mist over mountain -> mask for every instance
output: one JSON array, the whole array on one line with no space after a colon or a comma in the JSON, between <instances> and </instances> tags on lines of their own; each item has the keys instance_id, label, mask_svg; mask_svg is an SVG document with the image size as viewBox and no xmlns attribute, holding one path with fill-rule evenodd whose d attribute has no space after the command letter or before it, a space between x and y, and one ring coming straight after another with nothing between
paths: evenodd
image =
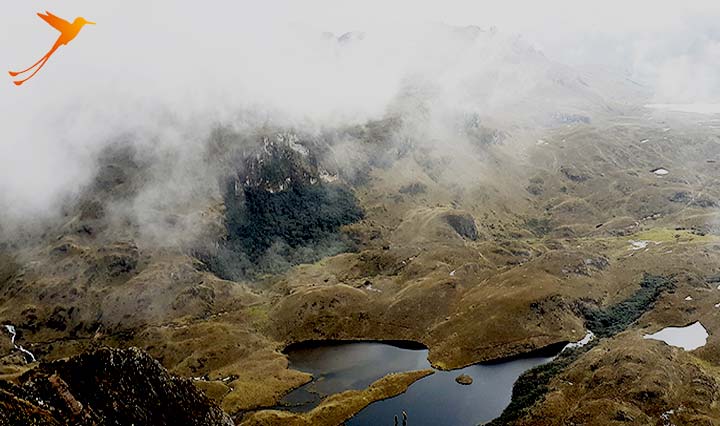
<instances>
[{"instance_id":1,"label":"mist over mountain","mask_svg":"<svg viewBox=\"0 0 720 426\"><path fill-rule=\"evenodd\" d=\"M82 15L99 23L53 57L40 74L21 88L0 86L0 425L118 424L271 425L411 424L416 425L714 424L720 420L720 319L720 183L717 106L720 34L714 26L720 6L701 1L678 5L646 1L581 5L563 0L535 4L512 0L499 5L455 0L443 5L401 1L391 3L279 2L211 5L167 1L125 5L76 0L51 11L62 16ZM0 18L0 53L12 64L32 63L55 34L33 21L36 5L13 3Z\"/></svg>"},{"instance_id":2,"label":"mist over mountain","mask_svg":"<svg viewBox=\"0 0 720 426\"><path fill-rule=\"evenodd\" d=\"M19 123L9 122L7 139L5 161L2 198L6 208L2 227L9 231L26 221L28 216L44 219L56 216L63 200L76 194L97 171L96 158L105 147L129 142L150 159L156 156L159 163L172 158L173 165L155 165L159 168L176 166L176 161L196 161L215 126L230 126L244 131L265 126L297 128L310 133L319 133L323 128L359 124L368 119L378 119L388 115L406 115L422 123L423 130L444 135L453 134L467 117L484 117L504 126L546 125L563 116L586 115L640 104L651 97L649 89L621 75L581 72L551 60L520 37L474 26L461 27L433 24L398 33L348 33L332 38L304 31L302 40L276 40L283 52L294 51L290 57L255 51L240 68L213 70L213 78L200 83L179 78L194 73L177 63L178 71L165 65L157 71L160 84L137 88L129 81L120 92L116 83L108 87L104 81L92 79L82 91L53 87L51 96L41 104L16 105ZM197 176L187 177L177 168L163 172L161 185L181 184L185 180L212 179L197 165L184 167ZM162 190L147 188L144 197L152 197L149 192L185 192L166 187ZM31 163L37 172L23 177L24 168ZM212 63L202 56L193 58L193 63ZM168 179L167 172L176 175L177 179Z\"/></svg>"}]
</instances>

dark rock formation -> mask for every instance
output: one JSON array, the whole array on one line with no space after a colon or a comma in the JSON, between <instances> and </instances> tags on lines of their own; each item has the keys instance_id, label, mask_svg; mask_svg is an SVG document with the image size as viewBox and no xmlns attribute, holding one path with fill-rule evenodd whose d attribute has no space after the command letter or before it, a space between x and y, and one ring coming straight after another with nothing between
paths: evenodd
<instances>
[{"instance_id":1,"label":"dark rock formation","mask_svg":"<svg viewBox=\"0 0 720 426\"><path fill-rule=\"evenodd\" d=\"M102 348L67 360L44 363L20 376L16 383L0 381L0 426L47 425L111 425L160 426L164 425L213 426L232 426L232 420L188 380L172 376L155 360L141 350L133 348L123 350Z\"/></svg>"},{"instance_id":2,"label":"dark rock formation","mask_svg":"<svg viewBox=\"0 0 720 426\"><path fill-rule=\"evenodd\" d=\"M426 185L420 182L413 182L402 187L398 190L401 194L416 195L425 193L427 189Z\"/></svg>"},{"instance_id":3,"label":"dark rock formation","mask_svg":"<svg viewBox=\"0 0 720 426\"><path fill-rule=\"evenodd\" d=\"M476 114L472 114L464 118L462 128L465 134L468 138L475 146L480 147L491 145L501 144L506 140L508 136L507 132L497 129L485 126L482 123L482 119Z\"/></svg>"},{"instance_id":4,"label":"dark rock formation","mask_svg":"<svg viewBox=\"0 0 720 426\"><path fill-rule=\"evenodd\" d=\"M473 217L468 214L456 214L452 213L445 216L445 219L450 226L462 237L475 241L478 239L478 231Z\"/></svg>"},{"instance_id":5,"label":"dark rock formation","mask_svg":"<svg viewBox=\"0 0 720 426\"><path fill-rule=\"evenodd\" d=\"M703 208L712 208L717 206L717 203L713 200L709 198L702 196L695 196L687 191L678 191L669 197L669 201L677 203L688 204L686 205L693 206Z\"/></svg>"},{"instance_id":6,"label":"dark rock formation","mask_svg":"<svg viewBox=\"0 0 720 426\"><path fill-rule=\"evenodd\" d=\"M560 169L561 172L565 177L574 182L578 182L578 183L587 181L590 177L584 174L579 171L573 166L562 166Z\"/></svg>"}]
</instances>

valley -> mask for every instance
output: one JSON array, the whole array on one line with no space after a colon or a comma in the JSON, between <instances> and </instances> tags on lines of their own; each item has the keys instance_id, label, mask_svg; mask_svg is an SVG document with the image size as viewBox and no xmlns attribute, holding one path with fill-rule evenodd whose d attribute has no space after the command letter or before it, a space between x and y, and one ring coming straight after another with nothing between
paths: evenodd
<instances>
[{"instance_id":1,"label":"valley","mask_svg":"<svg viewBox=\"0 0 720 426\"><path fill-rule=\"evenodd\" d=\"M18 331L17 342L34 354L40 365L106 347L140 347L172 374L186 378L239 425L340 424L370 404L420 386L429 366L444 372L582 340L588 328L597 335L592 346L558 368L547 379L536 399L508 418L510 424L649 424L666 415L680 423L712 424L720 418L718 315L720 261L719 185L720 140L714 129L702 125L703 116L631 107L620 114L600 114L590 122L564 123L542 128L506 127L503 141L488 142L470 137L448 149L419 140L397 141L404 118L396 117L313 136L285 129L248 136L225 131L213 133L203 160L222 170L223 184L163 218L163 229L183 233L175 247L153 245L134 219L111 207L133 198L153 174L129 147L106 152L94 184L67 206L63 219L39 234L4 242L0 247L0 317ZM428 365L385 377L368 388L339 393L320 403L328 411L299 414L273 411L287 393L311 381L310 374L292 368L283 350L292 344L311 341L401 341L413 341L427 348ZM707 344L688 352L642 336L669 326L684 326L699 321L708 330ZM38 368L10 345L9 335L1 340L0 378L21 385ZM648 275L673 281L645 302L607 310L637 293ZM607 333L599 332L588 313L598 309L622 325ZM337 159L346 140L361 146L347 167ZM4 408L21 403L2 389ZM46 409L30 399L23 402L39 412ZM193 234L186 234L185 223L193 223Z\"/></svg>"}]
</instances>

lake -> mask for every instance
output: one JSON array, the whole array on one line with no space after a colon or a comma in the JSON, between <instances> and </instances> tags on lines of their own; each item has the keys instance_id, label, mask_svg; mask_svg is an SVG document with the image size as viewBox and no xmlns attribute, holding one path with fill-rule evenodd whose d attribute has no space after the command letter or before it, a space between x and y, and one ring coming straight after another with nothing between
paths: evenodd
<instances>
[{"instance_id":1,"label":"lake","mask_svg":"<svg viewBox=\"0 0 720 426\"><path fill-rule=\"evenodd\" d=\"M556 347L543 352L497 362L473 365L460 369L449 371L435 370L435 374L422 379L410 386L407 392L396 397L371 404L345 423L349 425L392 425L394 416L402 419L402 410L408 414L408 426L449 426L476 425L499 416L510 401L513 384L524 371L552 360L560 348ZM427 360L428 350L418 344L405 342L309 342L291 346L286 349L291 368L313 374L313 381L289 393L281 402L281 408L296 411L307 411L313 408L327 395L351 389L363 389L376 380L390 373L432 368ZM474 379L471 385L459 385L454 379L462 373Z\"/></svg>"}]
</instances>

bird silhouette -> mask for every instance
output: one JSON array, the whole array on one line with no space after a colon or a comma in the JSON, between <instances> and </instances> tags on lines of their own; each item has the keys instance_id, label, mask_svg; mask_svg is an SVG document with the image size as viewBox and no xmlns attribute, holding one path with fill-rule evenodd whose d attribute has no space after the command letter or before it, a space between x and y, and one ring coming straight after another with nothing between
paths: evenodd
<instances>
[{"instance_id":1,"label":"bird silhouette","mask_svg":"<svg viewBox=\"0 0 720 426\"><path fill-rule=\"evenodd\" d=\"M43 57L27 69L17 72L9 71L10 76L15 77L31 70L37 66L34 72L26 78L14 81L15 85L19 86L34 76L45 64L48 60L59 47L67 44L74 39L86 24L96 24L86 20L82 17L78 17L71 23L47 11L44 14L40 13L36 14L61 33L54 45Z\"/></svg>"}]
</instances>

